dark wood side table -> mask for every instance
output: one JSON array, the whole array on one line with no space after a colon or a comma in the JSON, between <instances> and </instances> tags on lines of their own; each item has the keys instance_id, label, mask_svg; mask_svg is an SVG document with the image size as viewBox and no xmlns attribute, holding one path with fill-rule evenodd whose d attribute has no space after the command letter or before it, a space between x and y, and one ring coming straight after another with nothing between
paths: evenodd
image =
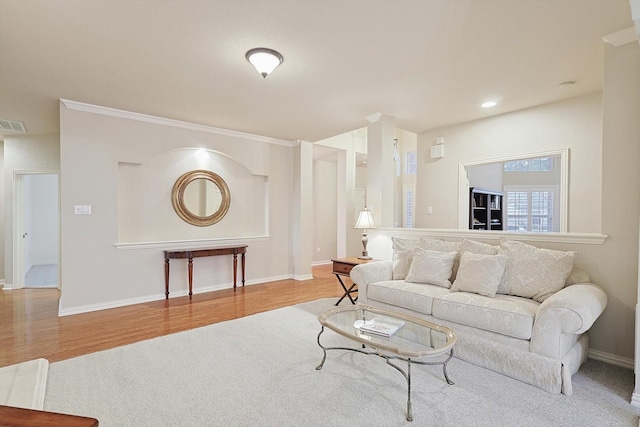
<instances>
[{"instance_id":1,"label":"dark wood side table","mask_svg":"<svg viewBox=\"0 0 640 427\"><path fill-rule=\"evenodd\" d=\"M188 259L188 272L189 294L189 299L192 299L193 265L193 258L200 257L227 255L233 255L233 289L236 290L237 274L237 255L241 255L242 286L244 287L245 283L245 255L248 245L241 245L237 246L190 250L164 251L165 265L165 295L167 300L169 297L169 267L170 259Z\"/></svg>"},{"instance_id":2,"label":"dark wood side table","mask_svg":"<svg viewBox=\"0 0 640 427\"><path fill-rule=\"evenodd\" d=\"M344 293L335 305L339 305L342 300L346 297L348 297L352 304L356 304L357 296L354 299L351 295L358 292L356 283L352 283L348 289L340 276L349 276L352 268L360 264L365 264L374 260L360 259L356 257L349 257L345 258L332 259L333 265L333 273L338 280L344 291Z\"/></svg>"},{"instance_id":3,"label":"dark wood side table","mask_svg":"<svg viewBox=\"0 0 640 427\"><path fill-rule=\"evenodd\" d=\"M0 426L23 427L51 427L55 426L74 427L96 427L100 424L97 419L93 418L43 411L6 406L0 405Z\"/></svg>"}]
</instances>

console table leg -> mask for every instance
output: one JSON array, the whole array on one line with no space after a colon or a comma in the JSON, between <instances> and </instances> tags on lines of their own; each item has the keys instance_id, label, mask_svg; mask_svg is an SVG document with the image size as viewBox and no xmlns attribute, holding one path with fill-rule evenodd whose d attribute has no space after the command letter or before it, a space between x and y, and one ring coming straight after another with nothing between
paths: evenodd
<instances>
[{"instance_id":1,"label":"console table leg","mask_svg":"<svg viewBox=\"0 0 640 427\"><path fill-rule=\"evenodd\" d=\"M165 299L169 299L169 262L170 262L169 258L165 258Z\"/></svg>"},{"instance_id":2,"label":"console table leg","mask_svg":"<svg viewBox=\"0 0 640 427\"><path fill-rule=\"evenodd\" d=\"M191 301L192 297L192 291L193 271L193 258L189 256L188 261L188 270L189 298Z\"/></svg>"},{"instance_id":3,"label":"console table leg","mask_svg":"<svg viewBox=\"0 0 640 427\"><path fill-rule=\"evenodd\" d=\"M245 282L245 255L244 251L241 255L241 263L242 281L242 285L244 288Z\"/></svg>"},{"instance_id":4,"label":"console table leg","mask_svg":"<svg viewBox=\"0 0 640 427\"><path fill-rule=\"evenodd\" d=\"M237 278L237 253L234 253L233 256L233 287L234 291L236 290Z\"/></svg>"}]
</instances>

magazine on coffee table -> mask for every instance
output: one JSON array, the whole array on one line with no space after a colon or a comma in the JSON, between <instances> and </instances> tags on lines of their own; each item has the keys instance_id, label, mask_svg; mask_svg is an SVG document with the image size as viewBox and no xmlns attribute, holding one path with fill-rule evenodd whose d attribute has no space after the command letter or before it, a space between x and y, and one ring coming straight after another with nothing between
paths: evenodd
<instances>
[{"instance_id":1,"label":"magazine on coffee table","mask_svg":"<svg viewBox=\"0 0 640 427\"><path fill-rule=\"evenodd\" d=\"M401 328L405 324L404 321L398 319L378 318L377 317L370 320L358 320L354 323L354 327L364 333L377 335L385 337L390 337Z\"/></svg>"}]
</instances>

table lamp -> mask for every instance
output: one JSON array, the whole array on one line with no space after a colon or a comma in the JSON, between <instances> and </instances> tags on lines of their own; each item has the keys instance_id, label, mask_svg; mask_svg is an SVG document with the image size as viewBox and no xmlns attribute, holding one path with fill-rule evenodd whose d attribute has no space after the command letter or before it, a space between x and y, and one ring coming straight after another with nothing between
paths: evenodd
<instances>
[{"instance_id":1,"label":"table lamp","mask_svg":"<svg viewBox=\"0 0 640 427\"><path fill-rule=\"evenodd\" d=\"M367 229L371 229L375 228L375 224L372 215L371 211L365 208L360 211L354 228L359 229L363 229L362 239L363 249L362 256L357 258L367 260L372 258L368 256L367 247L368 240L367 233Z\"/></svg>"}]
</instances>

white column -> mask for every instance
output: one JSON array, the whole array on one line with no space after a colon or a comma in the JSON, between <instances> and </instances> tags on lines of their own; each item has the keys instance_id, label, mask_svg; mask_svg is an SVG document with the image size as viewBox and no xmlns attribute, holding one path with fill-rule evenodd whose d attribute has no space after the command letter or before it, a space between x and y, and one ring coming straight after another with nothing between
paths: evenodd
<instances>
[{"instance_id":1,"label":"white column","mask_svg":"<svg viewBox=\"0 0 640 427\"><path fill-rule=\"evenodd\" d=\"M313 278L311 271L313 258L313 185L313 155L312 144L301 140L294 150L294 172L293 205L292 244L293 274L295 280L304 280Z\"/></svg>"},{"instance_id":2,"label":"white column","mask_svg":"<svg viewBox=\"0 0 640 427\"><path fill-rule=\"evenodd\" d=\"M395 163L393 159L394 139L394 118L379 114L375 114L367 117L369 121L367 139L367 189L366 200L367 206L372 212L374 219L378 228L390 228L394 226L395 214Z\"/></svg>"},{"instance_id":3,"label":"white column","mask_svg":"<svg viewBox=\"0 0 640 427\"><path fill-rule=\"evenodd\" d=\"M351 249L353 237L354 215L355 209L354 205L355 183L355 152L351 147L346 150L342 150L338 152L337 168L337 254L339 258L350 256L354 253Z\"/></svg>"}]
</instances>

